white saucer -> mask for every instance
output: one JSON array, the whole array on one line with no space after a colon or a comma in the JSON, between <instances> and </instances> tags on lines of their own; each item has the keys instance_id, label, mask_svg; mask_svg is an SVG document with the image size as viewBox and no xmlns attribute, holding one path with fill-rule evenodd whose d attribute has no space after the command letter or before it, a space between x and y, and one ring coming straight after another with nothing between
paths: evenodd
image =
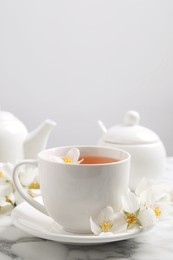
<instances>
[{"instance_id":1,"label":"white saucer","mask_svg":"<svg viewBox=\"0 0 173 260\"><path fill-rule=\"evenodd\" d=\"M124 233L110 235L108 236L97 236L93 234L79 234L69 233L63 230L63 228L52 220L53 219L43 214L32 207L26 202L19 205L13 210L12 215L12 221L15 226L28 233L37 237L50 240L59 242L67 244L88 245L101 244L118 241L125 240L135 237L145 231L143 229L128 231ZM41 202L41 197L36 199Z\"/></svg>"}]
</instances>

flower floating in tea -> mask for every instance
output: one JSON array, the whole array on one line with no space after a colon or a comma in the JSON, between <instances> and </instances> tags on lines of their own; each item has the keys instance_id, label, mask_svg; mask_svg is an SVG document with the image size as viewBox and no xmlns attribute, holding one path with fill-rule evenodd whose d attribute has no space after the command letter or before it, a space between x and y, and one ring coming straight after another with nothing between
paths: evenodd
<instances>
[{"instance_id":1,"label":"flower floating in tea","mask_svg":"<svg viewBox=\"0 0 173 260\"><path fill-rule=\"evenodd\" d=\"M49 156L49 160L55 162L57 162L69 164L80 164L83 160L84 159L79 160L80 156L80 151L79 149L74 147L75 148L70 149L64 156L57 157L59 156L53 155Z\"/></svg>"},{"instance_id":2,"label":"flower floating in tea","mask_svg":"<svg viewBox=\"0 0 173 260\"><path fill-rule=\"evenodd\" d=\"M153 184L149 181L143 179L136 188L135 193L128 190L124 196L122 196L122 209L118 212L114 212L113 207L107 207L100 212L97 216L90 216L90 224L91 230L94 234L99 235L106 235L108 234L125 232L127 230L132 229L147 228L155 224L157 220L171 212L173 203L171 193L172 195L172 189L168 186L164 184L160 183L156 184L156 183Z\"/></svg>"}]
</instances>

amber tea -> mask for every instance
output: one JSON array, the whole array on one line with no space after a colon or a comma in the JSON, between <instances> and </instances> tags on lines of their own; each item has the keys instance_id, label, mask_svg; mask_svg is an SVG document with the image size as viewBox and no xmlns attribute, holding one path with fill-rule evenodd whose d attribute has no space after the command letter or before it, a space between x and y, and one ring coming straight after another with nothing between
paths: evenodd
<instances>
[{"instance_id":1,"label":"amber tea","mask_svg":"<svg viewBox=\"0 0 173 260\"><path fill-rule=\"evenodd\" d=\"M93 156L82 156L78 159L80 160L84 159L83 160L80 164L103 164L116 162L120 161L118 159L109 157Z\"/></svg>"}]
</instances>

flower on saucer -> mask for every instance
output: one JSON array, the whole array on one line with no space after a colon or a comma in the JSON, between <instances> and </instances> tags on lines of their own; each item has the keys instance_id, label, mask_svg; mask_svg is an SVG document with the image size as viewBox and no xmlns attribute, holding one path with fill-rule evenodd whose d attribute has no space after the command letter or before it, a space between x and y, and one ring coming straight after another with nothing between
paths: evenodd
<instances>
[{"instance_id":1,"label":"flower on saucer","mask_svg":"<svg viewBox=\"0 0 173 260\"><path fill-rule=\"evenodd\" d=\"M128 228L141 227L145 228L150 226L154 224L160 218L168 214L172 209L172 205L170 193L170 188L166 185L162 183L154 183L149 180L143 179L137 186L133 194L129 189L126 194L126 195L122 197L122 202L123 210L125 215L125 219L128 224Z\"/></svg>"},{"instance_id":2,"label":"flower on saucer","mask_svg":"<svg viewBox=\"0 0 173 260\"><path fill-rule=\"evenodd\" d=\"M135 190L135 194L140 197L143 192L147 192L151 193L152 190L152 193L155 198L155 200L160 201L171 203L172 201L172 196L173 189L171 187L164 183L158 182L154 182L150 180L143 178L139 183L137 186Z\"/></svg>"},{"instance_id":3,"label":"flower on saucer","mask_svg":"<svg viewBox=\"0 0 173 260\"><path fill-rule=\"evenodd\" d=\"M13 194L9 194L8 196L0 197L0 214L3 215L9 215L9 214L12 210L13 209L15 204L14 199L14 198Z\"/></svg>"},{"instance_id":4,"label":"flower on saucer","mask_svg":"<svg viewBox=\"0 0 173 260\"><path fill-rule=\"evenodd\" d=\"M12 173L13 165L10 163L0 163L0 214L8 214L16 204L15 201L14 195L13 194L14 190L14 186L12 182Z\"/></svg>"},{"instance_id":5,"label":"flower on saucer","mask_svg":"<svg viewBox=\"0 0 173 260\"><path fill-rule=\"evenodd\" d=\"M40 195L40 188L39 179L38 168L36 167L25 165L24 165L18 169L20 170L19 178L22 185L31 196L34 197L38 195Z\"/></svg>"},{"instance_id":6,"label":"flower on saucer","mask_svg":"<svg viewBox=\"0 0 173 260\"><path fill-rule=\"evenodd\" d=\"M49 160L54 161L52 162L57 162L69 164L80 164L83 160L84 159L80 160L79 161L80 155L80 151L79 149L74 147L75 148L70 149L65 156L58 157L58 156L53 155L49 156Z\"/></svg>"},{"instance_id":7,"label":"flower on saucer","mask_svg":"<svg viewBox=\"0 0 173 260\"><path fill-rule=\"evenodd\" d=\"M107 207L102 210L98 215L90 218L90 224L92 232L97 235L109 235L113 233L119 233L127 231L127 229L133 229L146 228L150 227L157 222L157 220L166 215L172 211L173 200L172 198L173 190L166 184L153 182L149 180L143 179L136 188L135 192L132 192L128 189L127 191L121 198L122 203L120 211L115 213L112 207Z\"/></svg>"},{"instance_id":8,"label":"flower on saucer","mask_svg":"<svg viewBox=\"0 0 173 260\"><path fill-rule=\"evenodd\" d=\"M144 228L146 228L152 225L156 222L156 218L154 212L151 208L147 207L141 207L141 203L139 197L138 199L137 195L128 190L126 194L123 196L122 197L122 206L124 214L124 218L127 224L127 228L140 228L141 226Z\"/></svg>"},{"instance_id":9,"label":"flower on saucer","mask_svg":"<svg viewBox=\"0 0 173 260\"><path fill-rule=\"evenodd\" d=\"M135 192L139 198L141 203L141 208L150 209L152 209L157 219L164 216L168 214L172 209L172 203L171 198L170 189L166 184L160 183L155 183L153 184L149 181L143 178L136 188Z\"/></svg>"},{"instance_id":10,"label":"flower on saucer","mask_svg":"<svg viewBox=\"0 0 173 260\"><path fill-rule=\"evenodd\" d=\"M12 173L14 165L8 162L6 163L0 163L0 215L5 214L10 214L10 213L15 206L19 204L23 201L23 199L17 191L14 186L12 178ZM19 178L22 185L26 191L27 192L33 197L40 195L39 183L38 176L38 172L37 168L33 168L25 166L19 168Z\"/></svg>"},{"instance_id":11,"label":"flower on saucer","mask_svg":"<svg viewBox=\"0 0 173 260\"><path fill-rule=\"evenodd\" d=\"M110 235L114 233L120 233L126 230L127 225L125 221L124 222L124 217L122 212L114 213L114 211L112 207L108 206L109 207L104 208L98 215L90 217L90 224L91 230L94 234L102 236L105 235Z\"/></svg>"},{"instance_id":12,"label":"flower on saucer","mask_svg":"<svg viewBox=\"0 0 173 260\"><path fill-rule=\"evenodd\" d=\"M0 184L5 182L8 183L12 183L12 177L13 165L10 163L0 163Z\"/></svg>"}]
</instances>

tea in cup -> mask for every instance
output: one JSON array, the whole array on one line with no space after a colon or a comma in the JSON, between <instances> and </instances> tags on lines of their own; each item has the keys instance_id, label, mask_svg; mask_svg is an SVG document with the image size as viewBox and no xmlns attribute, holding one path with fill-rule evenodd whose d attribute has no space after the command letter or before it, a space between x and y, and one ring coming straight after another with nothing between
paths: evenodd
<instances>
[{"instance_id":1,"label":"tea in cup","mask_svg":"<svg viewBox=\"0 0 173 260\"><path fill-rule=\"evenodd\" d=\"M54 221L62 226L65 231L76 233L91 233L89 217L98 213L105 207L110 206L117 210L121 208L121 197L128 188L129 181L130 155L125 151L114 148L94 146L79 146L76 148L80 153L79 162L73 162L70 157L66 157L69 151L75 148L72 146L65 146L44 150L38 154L38 160L25 160L16 165L13 172L13 181L18 191L27 202L35 208L45 214L51 217ZM26 164L31 164L38 165L41 193L44 205L41 204L29 196L24 190L20 184L18 167Z\"/></svg>"}]
</instances>

